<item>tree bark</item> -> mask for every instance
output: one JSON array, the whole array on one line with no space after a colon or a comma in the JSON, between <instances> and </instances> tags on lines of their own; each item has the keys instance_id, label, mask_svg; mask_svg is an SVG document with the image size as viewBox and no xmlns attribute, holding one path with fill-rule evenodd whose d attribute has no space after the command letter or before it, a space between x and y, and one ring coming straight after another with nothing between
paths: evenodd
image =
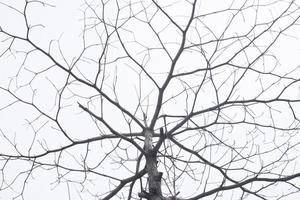
<instances>
[{"instance_id":1,"label":"tree bark","mask_svg":"<svg viewBox=\"0 0 300 200\"><path fill-rule=\"evenodd\" d=\"M158 153L153 150L153 140L152 140L154 132L151 130L146 129L145 134L145 147L144 145L145 150L146 164L146 168L148 176L149 188L149 192L145 192L144 190L140 196L149 200L163 200L165 199L162 194L161 185L162 172L158 172L157 165L157 154Z\"/></svg>"}]
</instances>

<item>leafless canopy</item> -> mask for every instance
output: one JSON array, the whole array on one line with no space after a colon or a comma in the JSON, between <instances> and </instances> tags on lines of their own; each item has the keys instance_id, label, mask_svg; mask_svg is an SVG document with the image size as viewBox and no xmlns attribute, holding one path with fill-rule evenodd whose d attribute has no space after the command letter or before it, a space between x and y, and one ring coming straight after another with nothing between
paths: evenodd
<instances>
[{"instance_id":1,"label":"leafless canopy","mask_svg":"<svg viewBox=\"0 0 300 200\"><path fill-rule=\"evenodd\" d=\"M49 194L53 200L59 195L59 199L143 199L156 200L179 199L283 199L300 197L299 135L300 99L299 34L300 1L290 0L245 0L241 1L193 0L110 0L61 1L16 0L0 0L0 171L0 199L46 199L39 195ZM45 185L51 189L44 194L37 193Z\"/></svg>"}]
</instances>

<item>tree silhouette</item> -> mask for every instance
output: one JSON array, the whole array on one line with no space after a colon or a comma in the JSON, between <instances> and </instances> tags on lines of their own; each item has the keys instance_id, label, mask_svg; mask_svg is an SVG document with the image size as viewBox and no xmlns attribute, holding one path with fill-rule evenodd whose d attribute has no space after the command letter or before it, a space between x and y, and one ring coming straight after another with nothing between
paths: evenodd
<instances>
[{"instance_id":1,"label":"tree silhouette","mask_svg":"<svg viewBox=\"0 0 300 200\"><path fill-rule=\"evenodd\" d=\"M300 69L297 56L300 10L298 1L258 0L230 1L186 0L178 1L138 0L64 1L53 3L38 0L8 1L0 0L0 99L0 151L1 165L0 198L5 199L39 199L39 194L32 191L41 190L45 185L51 188L50 196L61 195L60 199L147 199L151 200L192 199L284 199L300 196L299 190L300 184L299 157Z\"/></svg>"}]
</instances>

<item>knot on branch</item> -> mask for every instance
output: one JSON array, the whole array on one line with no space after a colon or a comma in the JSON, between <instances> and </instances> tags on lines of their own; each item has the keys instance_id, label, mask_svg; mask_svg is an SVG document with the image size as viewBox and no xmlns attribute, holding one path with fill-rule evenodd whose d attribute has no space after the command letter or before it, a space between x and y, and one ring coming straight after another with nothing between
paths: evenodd
<instances>
[{"instance_id":1,"label":"knot on branch","mask_svg":"<svg viewBox=\"0 0 300 200\"><path fill-rule=\"evenodd\" d=\"M154 180L158 182L161 182L161 180L163 173L161 172L159 172L158 175L154 176Z\"/></svg>"}]
</instances>

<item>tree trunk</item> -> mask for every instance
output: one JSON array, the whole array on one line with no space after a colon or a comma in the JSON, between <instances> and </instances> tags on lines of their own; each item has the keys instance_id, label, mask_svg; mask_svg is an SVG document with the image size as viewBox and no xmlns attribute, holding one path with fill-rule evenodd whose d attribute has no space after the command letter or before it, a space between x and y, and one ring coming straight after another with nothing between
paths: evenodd
<instances>
[{"instance_id":1,"label":"tree trunk","mask_svg":"<svg viewBox=\"0 0 300 200\"><path fill-rule=\"evenodd\" d=\"M149 200L162 200L166 199L162 196L161 183L162 173L158 172L157 165L157 152L154 152L153 147L153 142L152 138L154 132L151 130L146 130L145 133L145 147L146 164L146 168L148 176L149 186L149 192L145 192L144 190L140 196Z\"/></svg>"}]
</instances>

